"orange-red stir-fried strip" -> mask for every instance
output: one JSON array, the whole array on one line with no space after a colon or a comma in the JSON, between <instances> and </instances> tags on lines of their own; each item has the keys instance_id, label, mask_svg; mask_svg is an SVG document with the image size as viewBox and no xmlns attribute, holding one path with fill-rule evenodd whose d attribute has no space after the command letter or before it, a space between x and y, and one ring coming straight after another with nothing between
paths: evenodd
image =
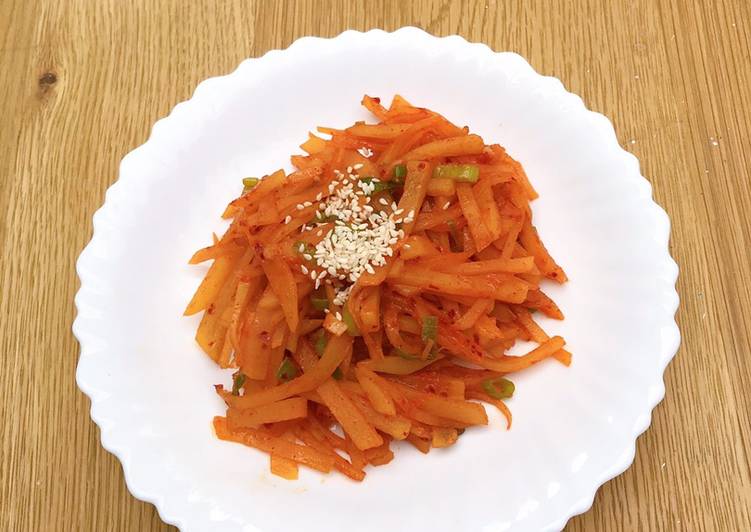
<instances>
[{"instance_id":1,"label":"orange-red stir-fried strip","mask_svg":"<svg viewBox=\"0 0 751 532\"><path fill-rule=\"evenodd\" d=\"M533 223L529 202L538 196L521 166L498 145L486 145L483 139L430 110L416 107L397 95L387 109L378 98L365 96L362 103L379 120L376 124L357 123L345 129L317 128L330 139L311 134L301 147L307 155L293 155L294 172L276 171L260 179L246 177L242 194L228 205L223 217L233 219L226 233L191 258L191 264L214 260L184 314L204 313L195 336L199 346L222 367L236 368L231 389L218 385L216 390L227 404L227 415L213 420L217 437L254 447L269 454L271 472L285 479L297 479L300 464L325 473L334 469L359 482L366 477L365 467L388 464L394 457L390 442L404 439L422 452L454 445L468 427L489 423L482 401L497 408L511 427L511 413L503 400L512 396L515 388L507 376L551 357L568 366L572 358L561 336L549 336L533 319L536 311L555 319L564 319L560 308L540 289L543 279L563 284L568 278L544 246ZM539 344L523 357L506 354L518 339Z\"/></svg>"}]
</instances>

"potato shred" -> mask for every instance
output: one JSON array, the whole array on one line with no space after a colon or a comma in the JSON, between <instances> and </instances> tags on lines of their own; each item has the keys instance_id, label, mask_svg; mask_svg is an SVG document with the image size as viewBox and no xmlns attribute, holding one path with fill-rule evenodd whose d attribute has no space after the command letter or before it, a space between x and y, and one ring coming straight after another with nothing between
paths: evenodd
<instances>
[{"instance_id":1,"label":"potato shred","mask_svg":"<svg viewBox=\"0 0 751 532\"><path fill-rule=\"evenodd\" d=\"M414 106L397 95L387 109L377 99L365 96L362 103L379 121L374 124L358 122L346 129L320 128L300 146L307 155L292 155L293 172L276 171L262 178L245 178L243 193L229 204L223 216L232 220L225 234L194 254L190 263L213 262L184 314L204 313L195 337L200 346L222 368L236 368L231 388L215 387L227 406L226 416L213 419L217 437L256 448L269 454L272 474L296 480L300 464L324 473L334 469L360 482L368 465L381 466L393 460L392 440L404 440L422 452L453 445L468 427L489 423L483 402L498 408L511 427L511 414L503 400L513 396L514 386L507 376L551 357L568 366L572 358L560 336L549 337L533 319L535 311L555 319L564 319L560 309L539 287L545 279L564 284L568 277L544 247L533 224L529 202L538 196L521 166L498 144L486 145L483 139L434 112ZM521 357L506 354L517 340L534 341L538 346Z\"/></svg>"}]
</instances>

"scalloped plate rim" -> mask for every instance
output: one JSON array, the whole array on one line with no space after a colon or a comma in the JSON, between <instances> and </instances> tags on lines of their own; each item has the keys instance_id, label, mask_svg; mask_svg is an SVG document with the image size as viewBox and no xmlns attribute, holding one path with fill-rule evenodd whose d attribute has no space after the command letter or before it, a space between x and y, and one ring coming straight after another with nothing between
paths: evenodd
<instances>
[{"instance_id":1,"label":"scalloped plate rim","mask_svg":"<svg viewBox=\"0 0 751 532\"><path fill-rule=\"evenodd\" d=\"M458 35L436 37L418 28L406 26L392 32L376 29L365 31L347 30L331 38L308 36L298 38L285 49L272 49L260 56L245 59L230 73L207 78L198 84L190 98L175 105L169 114L155 122L146 141L126 154L118 166L118 178L108 189L102 206L94 213L92 238L82 251L76 263L76 270L81 284L75 297L76 317L71 328L80 345L80 353L76 373L76 381L79 388L91 400L90 417L100 429L102 447L119 459L128 489L135 498L154 505L163 521L181 528L189 526L176 508L168 508L163 495L149 492L148 487L136 486L132 478L125 443L114 441L107 425L112 423L96 407L108 398L87 380L87 372L91 359L92 348L87 343L87 335L83 329L87 307L83 299L86 294L87 285L96 275L86 269L89 257L102 234L97 230L97 220L104 216L112 204L111 198L122 185L123 165L143 151L152 143L155 133L177 113L186 111L209 84L228 81L241 71L260 61L268 61L279 55L293 51L310 43L330 43L347 38L367 38L372 35L383 37L406 34L432 41L453 40L463 45L483 49L482 53L513 59L539 79L556 82L555 90L576 98L583 111L603 120L614 133L612 122L605 115L589 110L579 96L568 91L557 77L540 75L519 53L509 51L497 52L485 44L471 42ZM680 331L674 317L679 305L679 296L675 288L679 267L669 253L670 221L663 208L654 201L651 184L642 176L638 158L618 145L618 149L635 162L637 171L649 193L649 207L662 222L662 227L654 228L665 248L665 266L670 270L672 289L670 293L671 322L664 325L670 328L669 346L659 355L659 379L649 386L654 399L648 411L643 413L644 422L633 430L632 437L621 454L621 459L605 470L587 491L572 501L566 514L547 524L550 529L562 529L569 519L590 509L597 491L603 484L624 472L633 463L637 439L650 426L653 409L665 398L664 371L680 347Z\"/></svg>"}]
</instances>

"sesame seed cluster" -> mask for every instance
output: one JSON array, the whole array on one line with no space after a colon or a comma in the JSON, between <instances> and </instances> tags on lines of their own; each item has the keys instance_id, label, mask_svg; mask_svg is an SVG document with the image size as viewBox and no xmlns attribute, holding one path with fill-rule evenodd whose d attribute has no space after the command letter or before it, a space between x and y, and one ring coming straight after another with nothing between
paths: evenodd
<instances>
[{"instance_id":1,"label":"sesame seed cluster","mask_svg":"<svg viewBox=\"0 0 751 532\"><path fill-rule=\"evenodd\" d=\"M315 222L307 224L302 230L313 230L330 223L334 224L316 246L312 254L306 253L304 244L299 251L307 261L315 261L317 268L312 269L303 264L300 270L316 282L316 289L325 281L337 288L334 304L340 306L344 304L354 284L365 273L375 274L375 268L386 264L387 257L393 256L393 247L405 234L400 224L414 221L414 212L404 213L394 201L390 203L384 198L380 198L377 207L371 204L372 196L379 180L375 178L362 179L358 172L364 166L359 163L346 168L346 173L334 170L335 179L329 183L329 194L325 199L321 193L316 199L319 203ZM312 205L311 201L296 205L301 210Z\"/></svg>"}]
</instances>

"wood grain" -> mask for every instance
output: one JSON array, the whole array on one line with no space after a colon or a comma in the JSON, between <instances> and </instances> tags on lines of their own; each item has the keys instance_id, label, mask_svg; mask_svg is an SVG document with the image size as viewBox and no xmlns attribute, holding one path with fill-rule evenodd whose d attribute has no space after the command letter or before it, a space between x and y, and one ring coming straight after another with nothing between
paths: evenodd
<instances>
[{"instance_id":1,"label":"wood grain","mask_svg":"<svg viewBox=\"0 0 751 532\"><path fill-rule=\"evenodd\" d=\"M568 530L751 530L751 312L751 156L748 149L751 119L751 6L744 0L598 2L401 1L259 2L72 0L31 2L0 0L0 312L0 344L4 361L0 382L0 530L166 530L152 506L136 500L126 490L119 463L100 447L97 429L88 416L89 403L73 382L78 348L69 328L74 317L75 259L91 236L91 218L115 178L120 157L146 140L151 125L192 92L201 79L231 71L243 58L286 46L301 35L332 36L348 28L418 26L439 35L456 33L498 49L518 51L540 72L558 77L593 109L613 119L621 143L639 157L659 203L667 209L673 223L671 251L681 267L679 320L683 336L681 351L666 372L666 400L655 410L651 428L639 439L634 466L598 491L592 510L570 521Z\"/></svg>"}]
</instances>

